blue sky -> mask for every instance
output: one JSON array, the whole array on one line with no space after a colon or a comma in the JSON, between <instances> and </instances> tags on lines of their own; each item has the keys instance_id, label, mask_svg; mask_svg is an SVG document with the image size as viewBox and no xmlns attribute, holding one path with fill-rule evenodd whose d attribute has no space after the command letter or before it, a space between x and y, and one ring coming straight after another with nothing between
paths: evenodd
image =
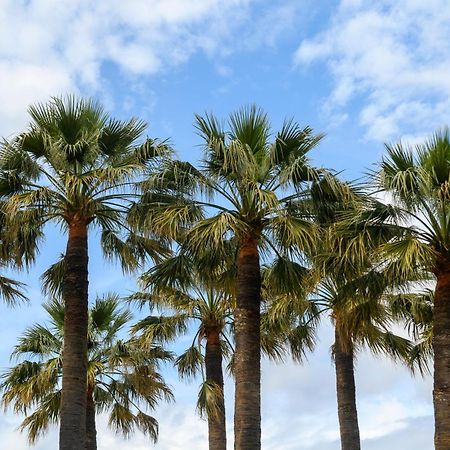
<instances>
[{"instance_id":1,"label":"blue sky","mask_svg":"<svg viewBox=\"0 0 450 450\"><path fill-rule=\"evenodd\" d=\"M343 171L346 178L358 178L380 158L384 143L401 139L415 143L450 122L450 5L447 0L380 0L376 2L361 0L146 0L100 0L93 2L86 0L0 0L0 136L10 137L27 125L26 107L32 102L45 101L52 95L75 93L97 97L113 115L120 117L135 115L149 122L148 136L169 139L182 158L195 161L199 154L199 140L192 127L194 113L213 112L221 118L244 104L254 103L266 109L276 130L286 116L327 135L312 157L317 164ZM268 450L335 450L339 449L333 373L329 350L332 340L330 329L324 325L320 347L305 366L263 364L263 447ZM363 448L373 450L391 448L432 449L431 380L413 380L405 370L383 360L361 354L357 368L357 384ZM175 405L161 406L155 413L161 425L160 450L206 449L206 425L194 413L196 384L186 386L178 382L172 370L166 370L178 400ZM37 270L18 276L29 285L31 304L11 311L0 305L2 315L0 367L8 366L8 355L17 335L28 325L43 317ZM92 238L90 293L132 288L132 280L124 280L118 268L102 261ZM104 419L100 419L99 449L148 449L148 443L141 435L124 442L106 429ZM19 450L27 448L25 438L15 431L20 419L8 414L0 418L1 440ZM43 269L64 249L64 238L51 229L37 265ZM37 449L56 448L56 431L38 443ZM232 382L227 383L231 438Z\"/></svg>"}]
</instances>

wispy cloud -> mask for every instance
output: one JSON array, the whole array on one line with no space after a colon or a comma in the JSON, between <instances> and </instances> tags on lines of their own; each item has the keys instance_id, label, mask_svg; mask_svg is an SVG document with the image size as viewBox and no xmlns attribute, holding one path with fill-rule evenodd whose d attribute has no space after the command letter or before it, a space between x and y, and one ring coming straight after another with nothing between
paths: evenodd
<instances>
[{"instance_id":1,"label":"wispy cloud","mask_svg":"<svg viewBox=\"0 0 450 450\"><path fill-rule=\"evenodd\" d=\"M374 2L367 0L342 0L327 29L301 43L294 56L296 66L304 66L316 62L325 63L334 80L334 88L325 102L324 109L330 116L342 114L342 110L349 109L353 100L357 104L359 123L367 129L367 137L377 140L396 138L403 133L414 135L427 134L450 121L450 26L450 5L447 0L432 0L425 2L418 0L385 0Z\"/></svg>"}]
</instances>

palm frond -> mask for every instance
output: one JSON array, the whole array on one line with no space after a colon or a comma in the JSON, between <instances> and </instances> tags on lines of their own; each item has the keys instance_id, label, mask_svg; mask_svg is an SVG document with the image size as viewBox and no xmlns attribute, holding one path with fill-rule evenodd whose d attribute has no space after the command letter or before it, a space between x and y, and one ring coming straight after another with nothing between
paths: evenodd
<instances>
[{"instance_id":1,"label":"palm frond","mask_svg":"<svg viewBox=\"0 0 450 450\"><path fill-rule=\"evenodd\" d=\"M201 385L199 391L197 403L197 410L201 417L215 417L221 412L220 405L220 398L224 395L221 387L215 383L209 380L205 380Z\"/></svg>"},{"instance_id":2,"label":"palm frond","mask_svg":"<svg viewBox=\"0 0 450 450\"><path fill-rule=\"evenodd\" d=\"M64 254L60 254L59 260L53 264L42 274L40 278L42 285L42 291L44 295L58 298L62 298L62 292L63 282L65 271Z\"/></svg>"},{"instance_id":3,"label":"palm frond","mask_svg":"<svg viewBox=\"0 0 450 450\"><path fill-rule=\"evenodd\" d=\"M135 324L132 328L132 332L136 334L140 331L139 338L143 343L151 343L158 342L163 343L171 341L178 335L184 333L186 329L186 321L187 317L182 314L174 316L149 316Z\"/></svg>"},{"instance_id":4,"label":"palm frond","mask_svg":"<svg viewBox=\"0 0 450 450\"><path fill-rule=\"evenodd\" d=\"M186 378L195 377L199 373L201 373L203 366L204 362L204 358L202 354L199 349L195 346L191 346L182 354L176 359L175 364L178 370L178 372L181 378Z\"/></svg>"}]
</instances>

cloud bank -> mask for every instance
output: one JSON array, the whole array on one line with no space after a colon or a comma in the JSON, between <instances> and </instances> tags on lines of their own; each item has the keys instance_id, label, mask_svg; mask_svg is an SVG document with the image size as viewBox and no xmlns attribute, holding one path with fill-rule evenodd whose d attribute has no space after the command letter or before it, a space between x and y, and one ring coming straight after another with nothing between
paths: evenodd
<instances>
[{"instance_id":1,"label":"cloud bank","mask_svg":"<svg viewBox=\"0 0 450 450\"><path fill-rule=\"evenodd\" d=\"M0 105L0 134L7 135L16 132L25 124L26 108L32 102L47 100L50 95L83 91L101 93L106 73L113 67L129 77L146 76L166 71L184 62L197 52L203 52L212 57L230 52L233 33L244 23L249 13L250 0L230 0L224 3L217 0L194 0L187 2L183 0L130 0L126 2L118 0L76 0L69 2L54 0L34 0L28 1L0 0Z\"/></svg>"},{"instance_id":2,"label":"cloud bank","mask_svg":"<svg viewBox=\"0 0 450 450\"><path fill-rule=\"evenodd\" d=\"M376 140L396 139L402 134L421 135L428 134L436 128L450 122L450 37L450 3L446 0L432 0L425 2L418 0L382 0L375 2L367 0L342 0L327 29L310 38L303 40L294 55L295 65L304 67L316 62L324 63L333 77L333 88L324 105L324 111L332 118L349 111L353 101L356 105L358 122L367 130L367 137Z\"/></svg>"}]
</instances>

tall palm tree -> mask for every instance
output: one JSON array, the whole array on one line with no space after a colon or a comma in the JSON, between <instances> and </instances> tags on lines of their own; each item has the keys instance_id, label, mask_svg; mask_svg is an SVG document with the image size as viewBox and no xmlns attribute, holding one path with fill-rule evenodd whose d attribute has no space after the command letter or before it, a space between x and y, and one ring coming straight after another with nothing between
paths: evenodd
<instances>
[{"instance_id":1,"label":"tall palm tree","mask_svg":"<svg viewBox=\"0 0 450 450\"><path fill-rule=\"evenodd\" d=\"M119 309L119 300L114 294L97 299L89 312L88 351L88 381L85 393L87 402L86 409L86 427L87 431L86 450L93 450L97 449L96 414L109 411L109 426L127 436L137 428L156 442L158 434L158 424L156 419L146 413L145 408L153 409L159 401L172 399L172 394L157 370L160 363L171 359L171 354L154 345L143 350L132 341L124 341L119 338L121 331L131 318L130 311ZM4 391L2 400L5 407L12 405L15 412L23 413L27 415L19 428L27 431L29 442L33 443L48 430L49 426L59 421L61 412L61 390L62 360L64 333L64 305L59 301L54 300L43 306L50 317L50 323L46 325L37 324L28 328L20 338L12 355L23 360L3 374L1 387Z\"/></svg>"},{"instance_id":2,"label":"tall palm tree","mask_svg":"<svg viewBox=\"0 0 450 450\"><path fill-rule=\"evenodd\" d=\"M208 272L201 272L193 260L181 253L153 267L140 278L146 291L133 294L129 299L164 311L164 315L146 317L133 326L133 331L140 334L138 340L145 344L149 342L160 342L165 343L177 339L179 335L189 333L191 323L196 327L191 346L176 359L176 365L181 378L192 377L202 373L203 379L198 398L197 408L201 415L206 415L208 422L208 438L210 450L226 450L226 432L224 390L223 358L232 354L231 333L232 320L231 307L232 297L224 288L220 289L220 283L214 282L214 277L219 275L213 268Z\"/></svg>"},{"instance_id":3,"label":"tall palm tree","mask_svg":"<svg viewBox=\"0 0 450 450\"><path fill-rule=\"evenodd\" d=\"M33 227L40 231L47 222L57 223L67 234L67 246L65 254L65 272L62 289L66 309L61 409L60 450L77 450L85 436L86 416L86 398L88 301L88 232L95 226L100 227L103 250L108 257L119 256L124 269L132 269L148 254L156 258L166 251L159 241L131 235L125 238L127 206L138 196L133 181L135 177L144 176L165 149L150 138L138 143L146 124L136 119L126 121L112 120L95 101L68 97L64 99L54 98L48 103L29 107L31 122L26 131L10 142L3 145L0 157L1 194L5 197L4 211L12 226L21 224L15 220L22 214L28 214Z\"/></svg>"},{"instance_id":4,"label":"tall palm tree","mask_svg":"<svg viewBox=\"0 0 450 450\"><path fill-rule=\"evenodd\" d=\"M403 143L386 146L386 155L382 160L377 179L379 186L393 196L397 223L404 225L407 220L411 226L405 228L403 235L388 245L385 250L390 255L398 258L399 267L406 269L413 267L419 270L427 270L434 274L437 283L434 294L433 328L434 376L433 396L435 417L435 449L442 450L450 448L450 200L450 143L449 130L445 129L437 132L429 139L413 148Z\"/></svg>"},{"instance_id":5,"label":"tall palm tree","mask_svg":"<svg viewBox=\"0 0 450 450\"><path fill-rule=\"evenodd\" d=\"M271 138L271 128L267 115L255 107L249 107L230 114L227 132L213 115L196 116L196 128L204 142L204 153L199 170L189 163L176 161L169 164L156 176L147 181L147 194L143 196L141 205L136 205L133 214L135 221L165 235L185 233L185 242L192 254L211 247L217 256L223 252L222 243L233 236L237 242L236 271L236 303L234 309L236 347L234 367L235 381L235 449L240 450L256 450L261 448L260 375L260 318L261 298L260 257L264 255L299 252L314 245L315 226L308 219L294 216L289 209L290 202L305 196L305 190L312 180L321 176L321 172L311 167L307 154L321 141L321 135L314 135L310 127L302 128L293 121L286 121L280 131Z\"/></svg>"}]
</instances>

